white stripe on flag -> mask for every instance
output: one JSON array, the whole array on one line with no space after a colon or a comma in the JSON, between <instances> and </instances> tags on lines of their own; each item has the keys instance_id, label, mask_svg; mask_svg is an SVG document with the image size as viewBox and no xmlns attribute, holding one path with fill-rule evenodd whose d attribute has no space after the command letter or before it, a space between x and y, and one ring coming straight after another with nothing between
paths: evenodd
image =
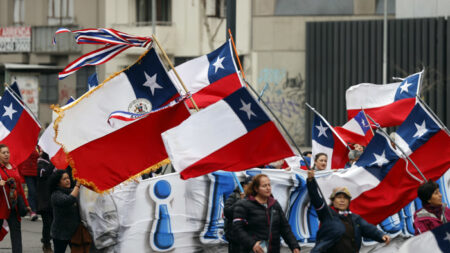
<instances>
[{"instance_id":1,"label":"white stripe on flag","mask_svg":"<svg viewBox=\"0 0 450 253\"><path fill-rule=\"evenodd\" d=\"M335 172L331 172L328 176L321 177L317 177L317 181L327 201L332 192L333 188L338 187L346 186L349 190L352 195L352 199L354 199L364 192L373 188L377 186L380 181L368 171L361 167L356 166L352 166L351 168L344 170L339 170Z\"/></svg>"},{"instance_id":2,"label":"white stripe on flag","mask_svg":"<svg viewBox=\"0 0 450 253\"><path fill-rule=\"evenodd\" d=\"M5 127L1 121L0 122L0 140L2 140L7 137L10 133L10 131Z\"/></svg>"},{"instance_id":3,"label":"white stripe on flag","mask_svg":"<svg viewBox=\"0 0 450 253\"><path fill-rule=\"evenodd\" d=\"M346 100L347 110L358 109L358 110L368 108L375 108L387 105L393 103L395 98L396 91L401 83L399 82L397 83L393 83L381 85L375 84L364 83L353 86L347 89L346 94Z\"/></svg>"},{"instance_id":4,"label":"white stripe on flag","mask_svg":"<svg viewBox=\"0 0 450 253\"><path fill-rule=\"evenodd\" d=\"M121 128L126 125L122 125L115 127L111 127L107 122L110 112L116 110L123 110L128 108L131 101L135 100L134 92L125 73L122 72L110 80L102 86L89 93L85 98L77 103L77 110L68 109L64 111L65 116L61 120L57 127L59 131L72 134L58 135L57 138L58 141L65 144L66 151L69 152L89 142L102 137ZM91 128L89 132L85 131L81 133L76 129L80 124L80 119L82 124L88 124Z\"/></svg>"},{"instance_id":5,"label":"white stripe on flag","mask_svg":"<svg viewBox=\"0 0 450 253\"><path fill-rule=\"evenodd\" d=\"M346 129L347 130L351 131L360 135L365 136L365 134L361 128L361 127L357 121L353 118L352 119L343 125L342 128Z\"/></svg>"},{"instance_id":6,"label":"white stripe on flag","mask_svg":"<svg viewBox=\"0 0 450 253\"><path fill-rule=\"evenodd\" d=\"M210 63L209 64L208 58L204 55L191 60L187 62L177 66L175 68L181 79L186 86L190 93L194 93L202 89L210 84L208 77L208 71ZM174 84L178 87L181 92L181 94L185 94L185 92L177 78L173 72L173 70L168 71L169 76Z\"/></svg>"},{"instance_id":7,"label":"white stripe on flag","mask_svg":"<svg viewBox=\"0 0 450 253\"><path fill-rule=\"evenodd\" d=\"M176 127L164 132L162 135L165 146L170 159L175 169L180 171L201 159L218 150L231 142L247 133L245 126L227 103L222 100L193 115ZM176 157L171 156L175 153ZM191 144L196 143L196 145Z\"/></svg>"},{"instance_id":8,"label":"white stripe on flag","mask_svg":"<svg viewBox=\"0 0 450 253\"><path fill-rule=\"evenodd\" d=\"M39 140L38 144L49 156L51 159L61 148L61 146L54 141L54 136L53 121L47 128L41 136Z\"/></svg>"}]
</instances>

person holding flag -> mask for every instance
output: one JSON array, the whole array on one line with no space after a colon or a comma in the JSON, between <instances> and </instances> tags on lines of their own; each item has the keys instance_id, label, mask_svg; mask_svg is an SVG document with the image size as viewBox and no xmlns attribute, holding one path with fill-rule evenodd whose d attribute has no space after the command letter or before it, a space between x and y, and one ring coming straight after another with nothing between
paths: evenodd
<instances>
[{"instance_id":1,"label":"person holding flag","mask_svg":"<svg viewBox=\"0 0 450 253\"><path fill-rule=\"evenodd\" d=\"M347 187L336 187L330 196L331 205L327 206L321 194L319 194L319 187L314 177L315 173L314 170L308 170L307 189L312 204L315 208L319 218L321 225L317 233L317 237L316 244L310 253L321 252L359 252L361 246L362 236L372 239L379 242L385 242L387 246L390 241L390 237L384 234L373 225L366 221L358 215L353 213L349 210L350 202L352 197Z\"/></svg>"},{"instance_id":2,"label":"person holding flag","mask_svg":"<svg viewBox=\"0 0 450 253\"><path fill-rule=\"evenodd\" d=\"M22 253L22 244L21 227L18 203L20 196L27 207L28 211L31 212L31 209L25 196L20 180L20 176L18 170L9 162L10 158L10 154L8 146L0 143L0 220L0 224L3 224L3 219L7 220L10 231L12 250L13 253Z\"/></svg>"}]
</instances>

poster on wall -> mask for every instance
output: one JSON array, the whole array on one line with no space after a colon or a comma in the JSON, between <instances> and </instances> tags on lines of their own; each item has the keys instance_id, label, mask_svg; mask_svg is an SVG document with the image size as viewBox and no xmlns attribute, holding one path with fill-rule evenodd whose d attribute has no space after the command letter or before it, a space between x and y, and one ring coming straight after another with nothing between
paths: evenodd
<instances>
[{"instance_id":1,"label":"poster on wall","mask_svg":"<svg viewBox=\"0 0 450 253\"><path fill-rule=\"evenodd\" d=\"M0 52L31 52L31 27L0 27Z\"/></svg>"},{"instance_id":2,"label":"poster on wall","mask_svg":"<svg viewBox=\"0 0 450 253\"><path fill-rule=\"evenodd\" d=\"M38 112L39 94L38 76L32 75L15 75L11 76L11 83L15 81L18 85L21 93L22 98L25 103L35 116L38 116Z\"/></svg>"}]
</instances>

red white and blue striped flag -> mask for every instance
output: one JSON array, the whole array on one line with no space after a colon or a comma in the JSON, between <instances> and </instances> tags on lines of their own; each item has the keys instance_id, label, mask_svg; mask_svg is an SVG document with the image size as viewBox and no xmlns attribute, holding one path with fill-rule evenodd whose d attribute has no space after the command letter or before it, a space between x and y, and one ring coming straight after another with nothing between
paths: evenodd
<instances>
[{"instance_id":1,"label":"red white and blue striped flag","mask_svg":"<svg viewBox=\"0 0 450 253\"><path fill-rule=\"evenodd\" d=\"M56 35L59 34L69 32L76 34L75 39L78 44L95 44L106 45L99 49L95 50L80 57L68 65L66 67L63 71L59 73L58 77L60 80L75 72L79 69L85 66L103 64L130 47L147 47L152 40L152 37L144 37L136 36L121 32L114 29L106 28L100 28L96 29L92 28L77 30L72 31L66 28L59 28L55 33L53 40L53 44L56 44Z\"/></svg>"}]
</instances>

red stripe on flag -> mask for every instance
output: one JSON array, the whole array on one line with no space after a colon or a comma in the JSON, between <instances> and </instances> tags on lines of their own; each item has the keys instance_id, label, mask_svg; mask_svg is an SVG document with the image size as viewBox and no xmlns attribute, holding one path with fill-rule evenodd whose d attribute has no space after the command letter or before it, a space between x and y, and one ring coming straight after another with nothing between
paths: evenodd
<instances>
[{"instance_id":1,"label":"red stripe on flag","mask_svg":"<svg viewBox=\"0 0 450 253\"><path fill-rule=\"evenodd\" d=\"M112 133L90 142L70 152L70 154L74 162L74 176L92 183L92 187L98 191L104 191L109 189L150 167L164 160L168 157L161 137L161 133L176 126L190 116L189 112L183 102L176 105L150 114L146 117L122 128Z\"/></svg>"},{"instance_id":2,"label":"red stripe on flag","mask_svg":"<svg viewBox=\"0 0 450 253\"><path fill-rule=\"evenodd\" d=\"M67 161L66 155L62 149L61 147L56 154L50 159L53 165L58 169L66 169L68 166L69 165Z\"/></svg>"},{"instance_id":3,"label":"red stripe on flag","mask_svg":"<svg viewBox=\"0 0 450 253\"><path fill-rule=\"evenodd\" d=\"M366 134L366 136L360 135L354 132L348 130L342 127L334 127L335 130L339 135L347 144L352 143L356 143L360 144L364 146L367 146L373 136L373 134L371 130L369 130Z\"/></svg>"},{"instance_id":4,"label":"red stripe on flag","mask_svg":"<svg viewBox=\"0 0 450 253\"><path fill-rule=\"evenodd\" d=\"M205 87L199 91L193 94L193 98L199 108L204 108L226 97L231 94L238 89L242 87L241 83L237 74L238 73L233 73ZM193 108L191 101L187 99L187 104L189 108Z\"/></svg>"},{"instance_id":5,"label":"red stripe on flag","mask_svg":"<svg viewBox=\"0 0 450 253\"><path fill-rule=\"evenodd\" d=\"M183 179L186 179L203 175L217 170L240 171L295 155L285 140L276 127L273 122L268 122L223 147L185 169L180 174Z\"/></svg>"},{"instance_id":6,"label":"red stripe on flag","mask_svg":"<svg viewBox=\"0 0 450 253\"><path fill-rule=\"evenodd\" d=\"M378 224L389 216L398 212L407 204L417 197L417 189L420 183L411 177L405 170L405 161L401 158L393 167L383 180L374 188L365 192L352 201L350 206L352 211L360 215L369 222L373 224ZM427 142L417 149L410 157L424 174L427 179L436 180L444 174L450 167L450 145L448 145L450 138L443 130L436 134ZM422 178L410 162L407 167L413 175L420 179Z\"/></svg>"},{"instance_id":7,"label":"red stripe on flag","mask_svg":"<svg viewBox=\"0 0 450 253\"><path fill-rule=\"evenodd\" d=\"M363 108L366 114L371 116L381 127L396 126L401 124L407 117L416 103L416 98L406 98L397 101L385 106L374 108ZM348 109L347 112L348 120L349 120L356 116L362 109Z\"/></svg>"}]
</instances>

